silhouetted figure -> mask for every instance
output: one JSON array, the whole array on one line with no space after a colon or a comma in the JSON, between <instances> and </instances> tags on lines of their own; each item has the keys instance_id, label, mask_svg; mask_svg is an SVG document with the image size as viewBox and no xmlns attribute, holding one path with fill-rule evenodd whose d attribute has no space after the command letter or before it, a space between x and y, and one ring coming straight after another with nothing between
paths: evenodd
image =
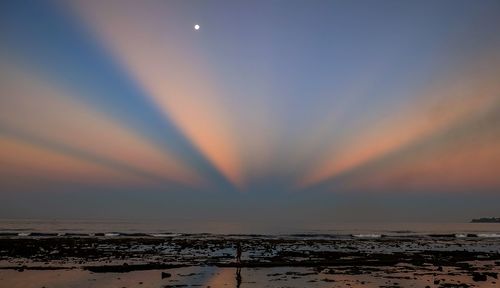
<instances>
[{"instance_id":1,"label":"silhouetted figure","mask_svg":"<svg viewBox=\"0 0 500 288\"><path fill-rule=\"evenodd\" d=\"M238 265L238 267L241 263L242 248L240 242L237 242L236 247L236 261Z\"/></svg>"},{"instance_id":2,"label":"silhouetted figure","mask_svg":"<svg viewBox=\"0 0 500 288\"><path fill-rule=\"evenodd\" d=\"M236 272L236 288L240 288L242 281L241 271L241 267L237 267Z\"/></svg>"}]
</instances>

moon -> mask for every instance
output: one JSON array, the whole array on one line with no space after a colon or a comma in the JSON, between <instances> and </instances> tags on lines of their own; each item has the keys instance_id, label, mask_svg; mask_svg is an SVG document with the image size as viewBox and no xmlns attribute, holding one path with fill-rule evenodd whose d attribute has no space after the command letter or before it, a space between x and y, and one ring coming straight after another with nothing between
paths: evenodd
<instances>
[{"instance_id":1,"label":"moon","mask_svg":"<svg viewBox=\"0 0 500 288\"><path fill-rule=\"evenodd\" d=\"M196 24L195 23L194 28L195 30L199 30L200 29L200 25Z\"/></svg>"}]
</instances>

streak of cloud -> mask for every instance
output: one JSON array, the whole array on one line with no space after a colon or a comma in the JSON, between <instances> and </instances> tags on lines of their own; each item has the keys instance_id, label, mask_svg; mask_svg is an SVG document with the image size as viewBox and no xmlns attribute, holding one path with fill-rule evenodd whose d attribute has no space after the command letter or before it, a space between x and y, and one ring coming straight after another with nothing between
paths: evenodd
<instances>
[{"instance_id":1,"label":"streak of cloud","mask_svg":"<svg viewBox=\"0 0 500 288\"><path fill-rule=\"evenodd\" d=\"M130 130L76 99L77 92L67 91L54 83L50 83L12 65L7 68L4 64L2 72L1 82L3 95L0 101L0 124L7 129L16 131L50 142L62 145L90 155L135 169L159 180L163 179L186 185L199 185L202 181L195 171L164 149L156 146L136 133Z\"/></svg>"},{"instance_id":2,"label":"streak of cloud","mask_svg":"<svg viewBox=\"0 0 500 288\"><path fill-rule=\"evenodd\" d=\"M77 11L93 30L97 36L116 56L130 74L160 108L177 126L211 163L237 187L242 187L244 182L240 160L234 141L234 127L230 127L232 122L219 91L211 82L211 72L201 63L205 62L192 52L193 48L186 48L186 35L180 35L176 39L165 37L166 33L157 33L160 26L167 31L170 27L161 20L169 18L163 14L169 10L159 2L140 3L129 1L121 2L118 6L102 1L81 1L75 6ZM190 27L186 27L186 32L190 32Z\"/></svg>"}]
</instances>

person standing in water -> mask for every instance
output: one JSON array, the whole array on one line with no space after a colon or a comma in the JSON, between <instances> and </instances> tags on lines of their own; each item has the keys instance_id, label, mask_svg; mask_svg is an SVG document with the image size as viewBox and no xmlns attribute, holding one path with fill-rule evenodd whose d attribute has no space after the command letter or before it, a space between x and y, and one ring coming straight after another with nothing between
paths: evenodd
<instances>
[{"instance_id":1,"label":"person standing in water","mask_svg":"<svg viewBox=\"0 0 500 288\"><path fill-rule=\"evenodd\" d=\"M236 261L239 266L241 264L241 260L242 250L241 243L238 241L236 244Z\"/></svg>"},{"instance_id":2,"label":"person standing in water","mask_svg":"<svg viewBox=\"0 0 500 288\"><path fill-rule=\"evenodd\" d=\"M236 287L239 288L240 288L242 282L241 269L241 263L242 247L240 242L238 241L236 244L236 261L237 265L236 270Z\"/></svg>"}]
</instances>

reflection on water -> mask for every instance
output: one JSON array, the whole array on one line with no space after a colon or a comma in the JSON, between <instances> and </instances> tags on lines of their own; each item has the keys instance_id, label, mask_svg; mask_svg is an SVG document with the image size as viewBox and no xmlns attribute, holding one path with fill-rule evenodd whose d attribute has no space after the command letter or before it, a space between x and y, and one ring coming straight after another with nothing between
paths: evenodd
<instances>
[{"instance_id":1,"label":"reflection on water","mask_svg":"<svg viewBox=\"0 0 500 288\"><path fill-rule=\"evenodd\" d=\"M236 287L239 288L241 287L242 280L241 271L241 267L237 267L236 270Z\"/></svg>"},{"instance_id":2,"label":"reflection on water","mask_svg":"<svg viewBox=\"0 0 500 288\"><path fill-rule=\"evenodd\" d=\"M402 266L400 267L386 267L378 271L357 275L344 274L338 270L334 273L328 268L321 271L311 268L289 267L249 269L245 268L186 267L177 269L140 271L125 273L93 273L77 269L71 270L41 271L27 270L23 272L12 270L0 270L0 287L23 288L31 288L50 287L54 288L73 287L77 288L90 287L98 288L105 287L183 287L183 285L215 288L222 287L256 288L261 287L310 287L314 288L333 287L371 288L380 287L468 287L463 285L469 285L478 288L489 288L498 287L498 280L490 276L485 282L474 282L471 276L462 271L443 269L443 271L429 271L423 267L420 271L410 270ZM173 276L162 280L161 272L169 272ZM499 273L500 267L496 266L491 272ZM246 274L243 282L242 274Z\"/></svg>"}]
</instances>

